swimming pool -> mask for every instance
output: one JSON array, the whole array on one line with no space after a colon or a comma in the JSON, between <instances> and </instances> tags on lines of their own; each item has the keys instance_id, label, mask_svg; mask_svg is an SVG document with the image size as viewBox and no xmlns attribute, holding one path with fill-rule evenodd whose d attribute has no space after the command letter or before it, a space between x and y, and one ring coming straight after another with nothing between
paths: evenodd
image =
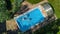
<instances>
[{"instance_id":1,"label":"swimming pool","mask_svg":"<svg viewBox=\"0 0 60 34\"><path fill-rule=\"evenodd\" d=\"M19 16L15 18L16 23L17 23L20 30L20 31L24 32L28 30L33 26L36 26L36 24L39 24L43 22L45 17L43 15L39 7L35 8Z\"/></svg>"}]
</instances>

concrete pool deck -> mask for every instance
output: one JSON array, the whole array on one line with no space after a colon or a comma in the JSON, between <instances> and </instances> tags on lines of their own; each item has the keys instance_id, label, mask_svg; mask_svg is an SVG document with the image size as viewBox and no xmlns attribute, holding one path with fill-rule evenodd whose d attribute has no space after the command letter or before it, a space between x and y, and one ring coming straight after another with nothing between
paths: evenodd
<instances>
[{"instance_id":1,"label":"concrete pool deck","mask_svg":"<svg viewBox=\"0 0 60 34\"><path fill-rule=\"evenodd\" d=\"M28 7L32 9L33 8L37 6L46 2L49 2L46 0L44 0L36 4L32 4L28 2L26 0L21 4L24 5L28 5Z\"/></svg>"},{"instance_id":2,"label":"concrete pool deck","mask_svg":"<svg viewBox=\"0 0 60 34\"><path fill-rule=\"evenodd\" d=\"M8 29L10 29L10 27L11 27L12 30L12 27L14 27L13 29L15 30L15 28L18 28L16 27L17 26L16 22L13 20L12 21L9 20L9 21L6 22L9 24L7 27L8 27ZM28 6L30 7L30 9L33 9L35 7L43 3L48 2L47 0L41 2L37 4L33 5L30 4L30 3L27 2L26 1L23 3L24 6L26 4L27 5L27 3L29 4ZM40 27L41 28L41 26L43 26L43 25L37 25L37 28L35 29L34 28L31 28L31 29L33 32L36 31ZM15 27L14 24L16 25ZM46 24L45 22L44 24ZM12 26L10 26L11 24ZM24 4L24 3L26 3ZM11 21L9 22L9 21ZM43 9L43 8L42 8ZM44 10L43 11L44 11ZM43 13L44 13L44 12ZM12 23L11 23L12 22Z\"/></svg>"},{"instance_id":3,"label":"concrete pool deck","mask_svg":"<svg viewBox=\"0 0 60 34\"><path fill-rule=\"evenodd\" d=\"M6 23L6 27L7 31L10 30L12 30L13 31L18 29L17 25L14 19L10 20L7 20Z\"/></svg>"},{"instance_id":4,"label":"concrete pool deck","mask_svg":"<svg viewBox=\"0 0 60 34\"><path fill-rule=\"evenodd\" d=\"M36 7L28 11L29 11L19 16L16 17L15 19L19 27L19 28L21 31L25 31L26 29L22 28L22 27L24 27L24 25L28 25L27 28L29 28L30 29L32 26L35 26L35 24L36 24L40 22L40 23L43 22L45 17L43 14L39 6L38 7ZM26 20L21 20L25 18L28 18ZM32 20L29 20L30 18L32 18ZM30 16L29 17L27 16L29 14ZM29 23L30 25L28 25ZM30 22L28 23L28 22ZM28 26L30 26L28 27ZM33 16L33 17L32 16ZM38 17L37 17L38 16ZM28 19L28 20L27 20ZM29 21L28 20L29 20ZM28 29L27 29L28 30Z\"/></svg>"},{"instance_id":5,"label":"concrete pool deck","mask_svg":"<svg viewBox=\"0 0 60 34\"><path fill-rule=\"evenodd\" d=\"M7 30L16 30L14 29L18 27L16 27L17 25L15 21L14 22L14 18L13 20L7 20L6 22L6 26ZM31 9L42 3L46 2L48 1L45 1L41 2L36 5L33 6L33 5L28 2L25 1L21 4L25 5L26 3L30 9ZM15 24L16 26L14 26Z\"/></svg>"}]
</instances>

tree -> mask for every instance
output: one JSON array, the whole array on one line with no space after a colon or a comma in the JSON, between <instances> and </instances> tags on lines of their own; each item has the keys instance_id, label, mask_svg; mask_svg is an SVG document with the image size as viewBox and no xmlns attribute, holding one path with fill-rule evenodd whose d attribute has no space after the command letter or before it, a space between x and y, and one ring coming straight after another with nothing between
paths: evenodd
<instances>
[{"instance_id":1,"label":"tree","mask_svg":"<svg viewBox=\"0 0 60 34\"><path fill-rule=\"evenodd\" d=\"M0 22L1 22L6 19L8 18L6 14L7 14L6 5L4 0L0 0Z\"/></svg>"},{"instance_id":2,"label":"tree","mask_svg":"<svg viewBox=\"0 0 60 34\"><path fill-rule=\"evenodd\" d=\"M60 18L48 24L37 31L36 30L35 34L60 34Z\"/></svg>"},{"instance_id":3,"label":"tree","mask_svg":"<svg viewBox=\"0 0 60 34\"><path fill-rule=\"evenodd\" d=\"M21 1L19 0L0 0L0 22L5 21L3 20L11 19L11 15L14 14L17 10L18 12L18 10L20 6ZM11 13L12 13L13 14L11 14Z\"/></svg>"},{"instance_id":4,"label":"tree","mask_svg":"<svg viewBox=\"0 0 60 34\"><path fill-rule=\"evenodd\" d=\"M13 13L17 11L17 9L18 11L21 5L22 0L10 0L12 5L12 9L11 12L13 12Z\"/></svg>"}]
</instances>

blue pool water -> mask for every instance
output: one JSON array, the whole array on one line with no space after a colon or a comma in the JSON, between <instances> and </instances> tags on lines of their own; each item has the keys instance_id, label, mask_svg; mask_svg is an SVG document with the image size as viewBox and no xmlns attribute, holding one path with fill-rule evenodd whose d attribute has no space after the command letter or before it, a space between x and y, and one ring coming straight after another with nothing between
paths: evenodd
<instances>
[{"instance_id":1,"label":"blue pool water","mask_svg":"<svg viewBox=\"0 0 60 34\"><path fill-rule=\"evenodd\" d=\"M35 8L37 9L33 9L31 12L24 14L26 15L19 16L19 17L15 19L19 27L20 31L24 32L28 30L33 26L35 26L35 25L40 23L43 22L45 17L43 15L39 8Z\"/></svg>"}]
</instances>

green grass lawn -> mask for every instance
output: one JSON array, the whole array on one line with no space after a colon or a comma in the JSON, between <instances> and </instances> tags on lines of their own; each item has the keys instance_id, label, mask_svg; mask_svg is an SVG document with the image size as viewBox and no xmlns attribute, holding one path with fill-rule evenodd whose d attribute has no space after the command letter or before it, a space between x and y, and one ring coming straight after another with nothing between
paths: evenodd
<instances>
[{"instance_id":1,"label":"green grass lawn","mask_svg":"<svg viewBox=\"0 0 60 34\"><path fill-rule=\"evenodd\" d=\"M43 0L27 0L29 3L34 4L38 3Z\"/></svg>"},{"instance_id":2,"label":"green grass lawn","mask_svg":"<svg viewBox=\"0 0 60 34\"><path fill-rule=\"evenodd\" d=\"M60 7L59 9L60 5L60 0L48 0L52 5L54 7L55 13L58 18L60 18Z\"/></svg>"},{"instance_id":3,"label":"green grass lawn","mask_svg":"<svg viewBox=\"0 0 60 34\"><path fill-rule=\"evenodd\" d=\"M56 34L60 34L60 30L59 32Z\"/></svg>"},{"instance_id":4,"label":"green grass lawn","mask_svg":"<svg viewBox=\"0 0 60 34\"><path fill-rule=\"evenodd\" d=\"M55 13L58 18L60 18L60 7L59 9L60 4L60 0L48 0L52 5L54 7ZM40 2L41 1L43 0L26 0L32 4L35 4Z\"/></svg>"},{"instance_id":5,"label":"green grass lawn","mask_svg":"<svg viewBox=\"0 0 60 34\"><path fill-rule=\"evenodd\" d=\"M48 0L52 5L54 7L55 13L58 19L60 18L60 0ZM60 34L60 30L59 30L59 32L57 32L57 34ZM60 26L59 27L60 27ZM60 29L60 28L59 28Z\"/></svg>"}]
</instances>

